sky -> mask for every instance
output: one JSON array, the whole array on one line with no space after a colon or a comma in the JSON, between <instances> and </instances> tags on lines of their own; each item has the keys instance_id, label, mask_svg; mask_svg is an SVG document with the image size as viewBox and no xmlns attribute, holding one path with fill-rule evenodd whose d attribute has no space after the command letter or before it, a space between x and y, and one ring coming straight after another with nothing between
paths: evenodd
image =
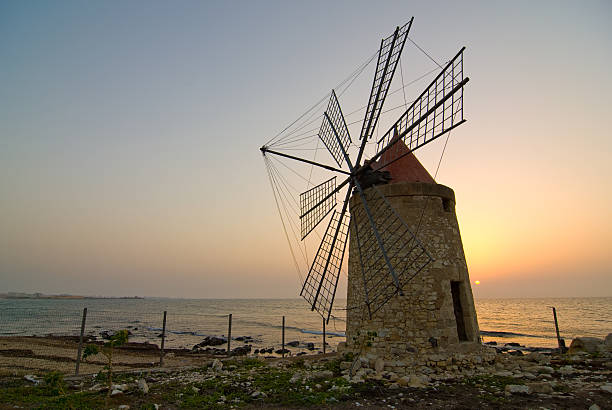
<instances>
[{"instance_id":1,"label":"sky","mask_svg":"<svg viewBox=\"0 0 612 410\"><path fill-rule=\"evenodd\" d=\"M457 214L468 264L475 297L612 296L612 134L608 121L612 116L610 67L612 63L612 5L609 1L516 1L510 2L372 1L180 1L29 2L1 1L0 7L0 291L201 298L298 297L299 283L276 209L259 147L337 84L377 49L381 39L414 16L410 37L438 61L444 61L466 45L464 69L470 80L465 90L464 123L449 139L436 181L455 189ZM408 42L401 62L407 79L416 77L424 56ZM417 155L433 174L444 142L438 141ZM366 103L367 90L356 100L346 98L348 107Z\"/></svg>"}]
</instances>

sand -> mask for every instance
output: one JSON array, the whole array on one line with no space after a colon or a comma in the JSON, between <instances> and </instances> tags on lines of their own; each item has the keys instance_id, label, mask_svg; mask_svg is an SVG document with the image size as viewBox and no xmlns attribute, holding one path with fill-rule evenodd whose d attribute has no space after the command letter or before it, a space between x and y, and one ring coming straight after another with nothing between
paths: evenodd
<instances>
[{"instance_id":1,"label":"sand","mask_svg":"<svg viewBox=\"0 0 612 410\"><path fill-rule=\"evenodd\" d=\"M78 348L78 338L72 337L0 337L0 374L10 375L43 374L51 370L60 371L66 375L74 375ZM143 369L149 369L153 367L159 367L160 351L156 345L136 343L131 343L115 350L113 360L113 368L117 371ZM166 352L164 359L164 367L196 366L204 364L209 360L209 356L190 353L184 350L172 350ZM79 374L93 374L101 370L106 363L106 356L99 354L81 362Z\"/></svg>"}]
</instances>

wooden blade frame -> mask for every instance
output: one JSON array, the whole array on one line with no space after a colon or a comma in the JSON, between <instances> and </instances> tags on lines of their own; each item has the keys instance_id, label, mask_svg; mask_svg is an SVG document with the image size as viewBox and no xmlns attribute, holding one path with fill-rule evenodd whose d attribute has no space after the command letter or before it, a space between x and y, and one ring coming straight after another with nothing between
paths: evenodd
<instances>
[{"instance_id":1,"label":"wooden blade frame","mask_svg":"<svg viewBox=\"0 0 612 410\"><path fill-rule=\"evenodd\" d=\"M300 206L301 236L301 240L305 239L310 232L333 210L336 205L335 188L336 190L336 176L300 194Z\"/></svg>"},{"instance_id":2,"label":"wooden blade frame","mask_svg":"<svg viewBox=\"0 0 612 410\"><path fill-rule=\"evenodd\" d=\"M362 206L357 206L351 209L352 219L351 235L355 235L364 289L364 298L370 318L396 294L402 294L403 290L407 283L426 267L433 259L381 192L375 187L362 196Z\"/></svg>"},{"instance_id":3,"label":"wooden blade frame","mask_svg":"<svg viewBox=\"0 0 612 410\"><path fill-rule=\"evenodd\" d=\"M348 202L348 195L341 212L334 211L303 286L300 295L311 305L311 309L317 311L328 323L330 318L338 282L348 239L350 217L346 212L346 206Z\"/></svg>"},{"instance_id":4,"label":"wooden blade frame","mask_svg":"<svg viewBox=\"0 0 612 410\"><path fill-rule=\"evenodd\" d=\"M360 139L367 140L371 137L376 126L383 105L407 37L413 21L413 17L408 23L401 27L397 27L395 31L392 35L381 41L375 75L362 128L360 134Z\"/></svg>"},{"instance_id":5,"label":"wooden blade frame","mask_svg":"<svg viewBox=\"0 0 612 410\"><path fill-rule=\"evenodd\" d=\"M334 90L332 90L327 109L324 114L324 117L318 135L338 165L342 167L344 157L343 152L346 152L351 143L350 135L336 95Z\"/></svg>"},{"instance_id":6,"label":"wooden blade frame","mask_svg":"<svg viewBox=\"0 0 612 410\"><path fill-rule=\"evenodd\" d=\"M379 159L384 152L390 150L397 140L402 139L411 152L432 141L453 129L464 122L463 113L463 88L470 78L463 78L463 47L438 75L377 143L377 153L371 160ZM405 156L402 155L385 164L381 164L380 169Z\"/></svg>"}]
</instances>

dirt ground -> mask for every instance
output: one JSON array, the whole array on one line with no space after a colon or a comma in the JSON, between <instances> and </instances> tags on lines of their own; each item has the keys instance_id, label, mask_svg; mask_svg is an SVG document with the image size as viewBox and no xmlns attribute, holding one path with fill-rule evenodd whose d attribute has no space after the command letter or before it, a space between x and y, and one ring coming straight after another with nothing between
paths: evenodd
<instances>
[{"instance_id":1,"label":"dirt ground","mask_svg":"<svg viewBox=\"0 0 612 410\"><path fill-rule=\"evenodd\" d=\"M0 337L0 374L10 375L43 374L51 370L57 370L67 375L73 375L75 371L78 348L78 338L74 337ZM156 345L146 344L129 343L115 350L113 361L114 367L117 371L159 367L160 357L160 350ZM166 351L163 366L168 367L200 366L210 360L207 356L193 354L186 351L172 351ZM95 374L106 364L106 359L101 353L80 363L80 374Z\"/></svg>"}]
</instances>

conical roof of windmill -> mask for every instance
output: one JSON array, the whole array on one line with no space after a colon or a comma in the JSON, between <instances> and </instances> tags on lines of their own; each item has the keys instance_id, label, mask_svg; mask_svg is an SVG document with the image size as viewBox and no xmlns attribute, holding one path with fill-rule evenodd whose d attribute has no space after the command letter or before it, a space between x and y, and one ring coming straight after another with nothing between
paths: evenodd
<instances>
[{"instance_id":1,"label":"conical roof of windmill","mask_svg":"<svg viewBox=\"0 0 612 410\"><path fill-rule=\"evenodd\" d=\"M371 167L375 170L388 171L391 176L390 184L401 182L422 182L435 184L435 180L423 166L412 152L408 148L402 139L398 139ZM401 158L394 160L399 157Z\"/></svg>"}]
</instances>

